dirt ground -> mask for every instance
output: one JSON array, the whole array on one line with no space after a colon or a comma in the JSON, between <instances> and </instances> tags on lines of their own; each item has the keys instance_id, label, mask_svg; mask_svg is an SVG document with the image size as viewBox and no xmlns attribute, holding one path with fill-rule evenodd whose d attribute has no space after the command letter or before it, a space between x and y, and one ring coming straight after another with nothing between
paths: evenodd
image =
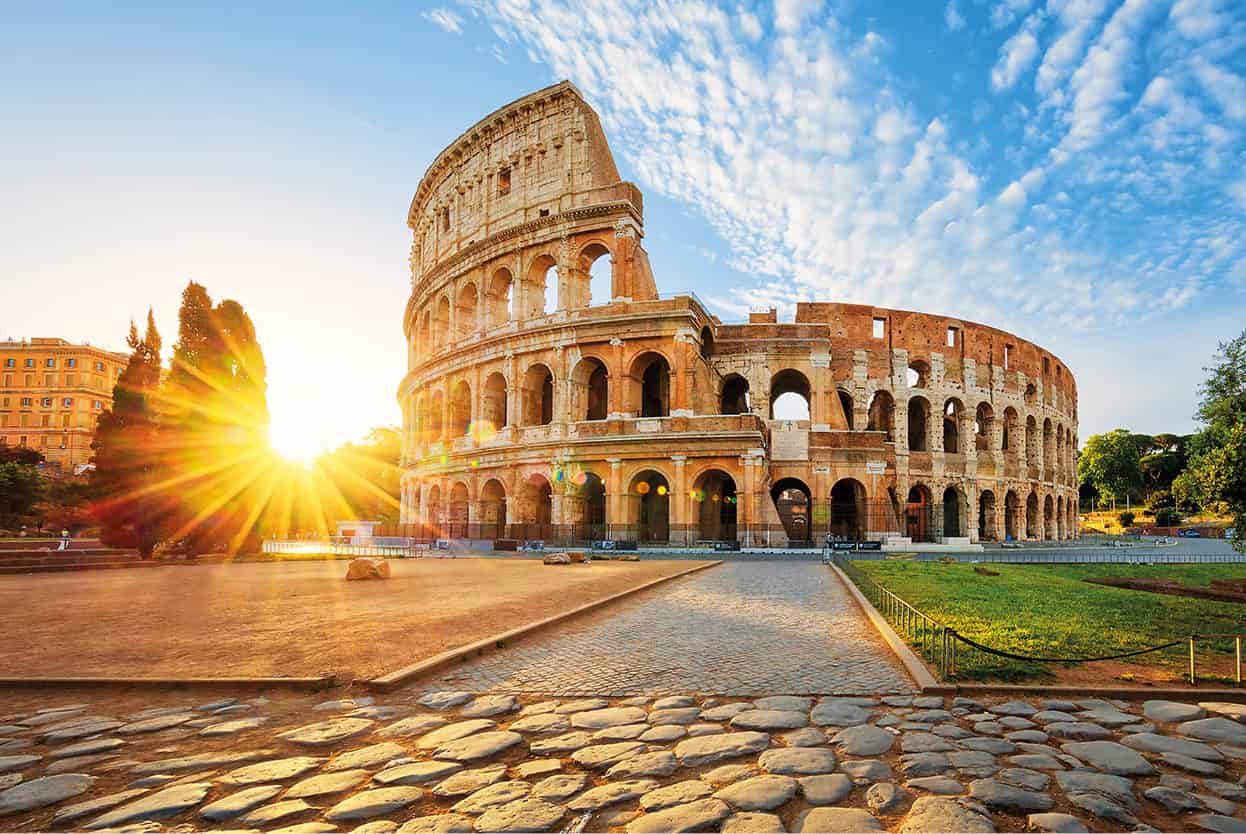
<instances>
[{"instance_id":1,"label":"dirt ground","mask_svg":"<svg viewBox=\"0 0 1246 834\"><path fill-rule=\"evenodd\" d=\"M309 676L336 672L343 679L374 677L452 648L702 564L688 561L595 562L590 566L545 566L538 560L428 559L391 562L392 580L345 582L345 562L229 564L0 576L0 633L7 635L0 650L0 677L39 676L215 677L236 676Z\"/></svg>"}]
</instances>

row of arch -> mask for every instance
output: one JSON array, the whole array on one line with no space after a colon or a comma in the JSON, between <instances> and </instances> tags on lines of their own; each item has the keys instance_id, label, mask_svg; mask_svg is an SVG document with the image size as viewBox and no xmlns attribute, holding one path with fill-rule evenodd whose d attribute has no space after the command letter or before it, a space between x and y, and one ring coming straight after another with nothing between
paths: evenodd
<instances>
[{"instance_id":1,"label":"row of arch","mask_svg":"<svg viewBox=\"0 0 1246 834\"><path fill-rule=\"evenodd\" d=\"M455 341L516 321L540 317L556 311L609 303L612 298L612 256L610 248L598 239L581 247L569 265L560 270L557 258L548 252L537 255L530 260L518 280L510 268L503 266L495 268L479 281L469 279L436 295L417 313L411 342L415 357L427 356Z\"/></svg>"}]
</instances>

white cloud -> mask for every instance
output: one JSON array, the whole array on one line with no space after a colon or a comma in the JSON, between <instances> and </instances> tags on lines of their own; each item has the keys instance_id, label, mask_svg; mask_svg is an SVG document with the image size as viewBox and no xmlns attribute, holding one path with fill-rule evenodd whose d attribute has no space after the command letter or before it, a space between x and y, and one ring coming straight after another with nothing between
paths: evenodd
<instances>
[{"instance_id":1,"label":"white cloud","mask_svg":"<svg viewBox=\"0 0 1246 834\"><path fill-rule=\"evenodd\" d=\"M944 18L946 28L950 31L958 31L964 28L968 23L958 9L956 0L949 0L945 9Z\"/></svg>"},{"instance_id":2,"label":"white cloud","mask_svg":"<svg viewBox=\"0 0 1246 834\"><path fill-rule=\"evenodd\" d=\"M1037 12L1028 17L1021 29L1003 44L999 58L991 74L992 87L998 91L1013 86L1022 74L1032 66L1039 53L1039 45L1036 33L1042 23L1042 12Z\"/></svg>"},{"instance_id":3,"label":"white cloud","mask_svg":"<svg viewBox=\"0 0 1246 834\"><path fill-rule=\"evenodd\" d=\"M423 12L422 16L447 32L455 34L462 33L463 18L448 8L439 7Z\"/></svg>"}]
</instances>

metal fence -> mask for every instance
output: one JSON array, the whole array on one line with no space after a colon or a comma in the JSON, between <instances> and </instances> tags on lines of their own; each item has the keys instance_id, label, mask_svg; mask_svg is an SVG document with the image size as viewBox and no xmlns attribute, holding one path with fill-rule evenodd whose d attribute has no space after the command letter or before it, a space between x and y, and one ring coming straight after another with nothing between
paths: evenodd
<instances>
[{"instance_id":1,"label":"metal fence","mask_svg":"<svg viewBox=\"0 0 1246 834\"><path fill-rule=\"evenodd\" d=\"M1035 656L1003 651L975 641L914 606L867 575L852 563L863 556L828 552L823 559L841 570L910 646L923 657L943 681L970 678L1018 677L1031 671L1039 672L1048 664L1073 664L1139 658L1165 653L1186 665L1186 678L1192 685L1198 682L1198 652L1224 654L1217 649L1231 649L1234 659L1233 680L1239 687L1242 683L1242 633L1210 633L1185 636L1162 644L1092 657Z\"/></svg>"}]
</instances>

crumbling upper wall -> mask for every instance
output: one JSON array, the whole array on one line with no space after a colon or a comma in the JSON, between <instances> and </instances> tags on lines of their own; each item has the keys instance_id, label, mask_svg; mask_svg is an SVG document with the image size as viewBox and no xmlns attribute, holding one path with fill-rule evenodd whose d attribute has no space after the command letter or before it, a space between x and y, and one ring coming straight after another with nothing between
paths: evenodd
<instances>
[{"instance_id":1,"label":"crumbling upper wall","mask_svg":"<svg viewBox=\"0 0 1246 834\"><path fill-rule=\"evenodd\" d=\"M467 247L535 220L591 205L618 202L630 204L638 221L643 211L639 189L622 181L597 116L573 85L565 81L516 100L477 122L437 156L420 182L408 213L408 225L413 231L411 262L413 284Z\"/></svg>"}]
</instances>

